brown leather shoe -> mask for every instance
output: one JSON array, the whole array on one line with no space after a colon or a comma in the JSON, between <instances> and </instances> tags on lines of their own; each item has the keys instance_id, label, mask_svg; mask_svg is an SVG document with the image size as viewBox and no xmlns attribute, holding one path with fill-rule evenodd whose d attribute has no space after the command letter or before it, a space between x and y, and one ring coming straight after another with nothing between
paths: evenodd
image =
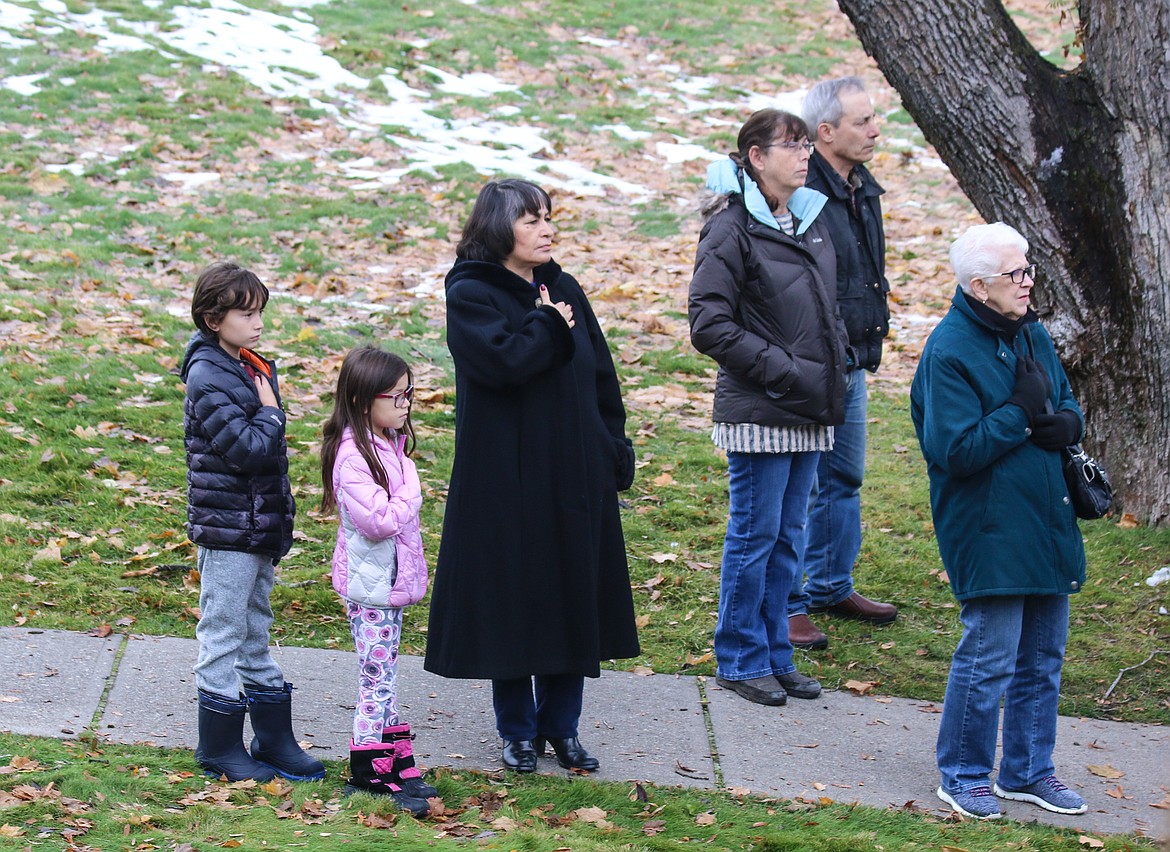
<instances>
[{"instance_id":1,"label":"brown leather shoe","mask_svg":"<svg viewBox=\"0 0 1170 852\"><path fill-rule=\"evenodd\" d=\"M804 613L790 616L788 621L790 642L794 648L813 650L819 650L826 649L829 645L827 636L814 625L808 615Z\"/></svg>"},{"instance_id":2,"label":"brown leather shoe","mask_svg":"<svg viewBox=\"0 0 1170 852\"><path fill-rule=\"evenodd\" d=\"M876 624L886 624L894 621L897 616L897 608L893 605L870 600L855 591L847 598L832 607L810 607L810 612L819 613L824 613L835 616L854 619Z\"/></svg>"}]
</instances>

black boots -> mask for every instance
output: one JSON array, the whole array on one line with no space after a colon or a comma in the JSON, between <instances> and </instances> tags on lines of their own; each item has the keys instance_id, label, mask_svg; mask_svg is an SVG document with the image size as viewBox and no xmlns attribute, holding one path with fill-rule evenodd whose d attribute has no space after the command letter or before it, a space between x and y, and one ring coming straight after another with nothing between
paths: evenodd
<instances>
[{"instance_id":1,"label":"black boots","mask_svg":"<svg viewBox=\"0 0 1170 852\"><path fill-rule=\"evenodd\" d=\"M198 715L199 741L195 754L196 760L205 773L214 777L224 776L230 781L254 780L264 782L272 780L276 774L275 770L255 760L245 749L242 740L242 735L246 706L246 701L229 699L222 696L198 690Z\"/></svg>"},{"instance_id":2,"label":"black boots","mask_svg":"<svg viewBox=\"0 0 1170 852\"><path fill-rule=\"evenodd\" d=\"M591 772L599 769L599 761L584 748L577 737L566 738L538 737L535 742L535 752L540 755L544 754L546 740L553 748L559 765L566 769L574 769Z\"/></svg>"},{"instance_id":3,"label":"black boots","mask_svg":"<svg viewBox=\"0 0 1170 852\"><path fill-rule=\"evenodd\" d=\"M536 772L537 764L537 753L532 740L505 740L502 755L502 760L506 768L519 772L526 773Z\"/></svg>"},{"instance_id":4,"label":"black boots","mask_svg":"<svg viewBox=\"0 0 1170 852\"><path fill-rule=\"evenodd\" d=\"M325 768L321 762L311 757L299 746L292 730L291 707L291 694L292 684L286 682L282 687L273 689L245 688L245 695L255 736L251 748L251 756L262 765L269 767L282 777L295 781L319 780L325 777Z\"/></svg>"},{"instance_id":5,"label":"black boots","mask_svg":"<svg viewBox=\"0 0 1170 852\"><path fill-rule=\"evenodd\" d=\"M351 741L350 758L351 777L346 789L347 794L359 790L376 795L390 796L398 805L415 816L423 817L429 815L429 805L425 797L408 794L401 784L401 768L399 762L397 743L379 743L359 746ZM434 790L421 782L415 769L416 779L423 788ZM406 743L409 748L409 738Z\"/></svg>"},{"instance_id":6,"label":"black boots","mask_svg":"<svg viewBox=\"0 0 1170 852\"><path fill-rule=\"evenodd\" d=\"M428 799L439 795L436 788L424 782L414 760L412 743L413 737L409 724L402 724L384 729L382 736L382 743L391 745L395 754L393 772L396 782L408 796L421 799Z\"/></svg>"}]
</instances>

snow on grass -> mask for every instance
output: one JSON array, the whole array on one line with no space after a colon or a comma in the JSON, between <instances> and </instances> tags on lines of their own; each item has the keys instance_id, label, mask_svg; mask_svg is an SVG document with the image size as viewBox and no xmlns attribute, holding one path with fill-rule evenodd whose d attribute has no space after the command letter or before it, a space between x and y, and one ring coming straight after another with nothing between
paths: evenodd
<instances>
[{"instance_id":1,"label":"snow on grass","mask_svg":"<svg viewBox=\"0 0 1170 852\"><path fill-rule=\"evenodd\" d=\"M588 169L579 163L557 157L542 128L500 121L518 113L517 107L494 109L494 119L449 119L436 116L432 92L407 85L392 67L377 76L386 88L388 103L367 92L371 80L352 73L318 45L320 32L303 10L325 0L280 0L293 10L287 15L251 8L233 0L207 0L206 4L171 7L171 20L162 25L152 21L136 21L90 6L86 12L72 12L61 0L35 0L40 11L0 0L0 46L24 46L27 34L48 35L68 29L97 38L96 49L107 53L146 50L173 56L172 51L198 57L210 65L232 71L268 96L302 100L328 113L357 136L382 134L400 147L405 163L384 164L365 159L338 166L361 189L378 189L395 183L408 172L464 163L485 174L508 173L583 195L603 195L608 189L643 200L653 193L645 187ZM798 111L804 91L768 95L750 94L737 101L701 100L718 82L715 78L685 76L677 66L663 67L673 74L666 91L642 90L638 94L679 113L706 112L718 107L746 114L765 105ZM435 79L435 92L481 98L519 91L518 87L481 71L460 76L430 65L419 66ZM696 159L716 160L722 155L679 138L658 143L655 151L665 166ZM9 77L3 85L29 98L38 92L39 74ZM598 127L626 139L648 138L653 134L619 125ZM620 46L618 41L582 36L579 42L603 49Z\"/></svg>"}]
</instances>

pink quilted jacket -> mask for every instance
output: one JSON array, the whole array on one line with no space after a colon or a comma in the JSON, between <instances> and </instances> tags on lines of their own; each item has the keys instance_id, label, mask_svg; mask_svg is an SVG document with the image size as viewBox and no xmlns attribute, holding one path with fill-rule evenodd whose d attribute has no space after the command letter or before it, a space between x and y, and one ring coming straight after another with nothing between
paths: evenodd
<instances>
[{"instance_id":1,"label":"pink quilted jacket","mask_svg":"<svg viewBox=\"0 0 1170 852\"><path fill-rule=\"evenodd\" d=\"M419 520L422 499L420 483L414 462L403 453L405 437L397 437L391 442L378 435L373 435L373 443L389 478L390 495L376 483L368 466L356 448L351 430L345 429L333 469L333 481L341 522L339 526L332 567L332 586L342 598L373 607L402 607L418 602L427 592L428 571L423 551Z\"/></svg>"}]
</instances>

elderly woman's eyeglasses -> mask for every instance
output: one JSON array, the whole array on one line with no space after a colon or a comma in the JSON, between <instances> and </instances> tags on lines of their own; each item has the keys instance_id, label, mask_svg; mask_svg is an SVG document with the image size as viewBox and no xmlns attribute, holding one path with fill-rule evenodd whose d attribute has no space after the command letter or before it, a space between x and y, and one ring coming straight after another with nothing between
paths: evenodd
<instances>
[{"instance_id":1,"label":"elderly woman's eyeglasses","mask_svg":"<svg viewBox=\"0 0 1170 852\"><path fill-rule=\"evenodd\" d=\"M1022 268L1000 273L990 274L986 277L990 278L1008 276L1013 284L1018 285L1023 284L1025 276L1030 279L1034 280L1037 267L1035 263Z\"/></svg>"},{"instance_id":2,"label":"elderly woman's eyeglasses","mask_svg":"<svg viewBox=\"0 0 1170 852\"><path fill-rule=\"evenodd\" d=\"M412 384L404 390L398 393L383 393L375 394L375 399L391 399L395 407L407 407L412 401L415 389Z\"/></svg>"}]
</instances>

